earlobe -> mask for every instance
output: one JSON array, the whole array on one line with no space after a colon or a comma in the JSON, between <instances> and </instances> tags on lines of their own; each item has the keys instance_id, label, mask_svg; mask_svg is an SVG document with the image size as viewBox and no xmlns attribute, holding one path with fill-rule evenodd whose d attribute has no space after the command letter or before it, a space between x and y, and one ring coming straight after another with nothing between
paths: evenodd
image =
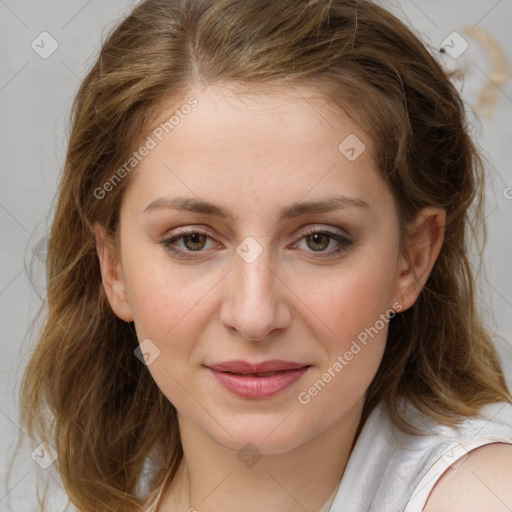
<instances>
[{"instance_id":1,"label":"earlobe","mask_svg":"<svg viewBox=\"0 0 512 512\"><path fill-rule=\"evenodd\" d=\"M401 255L398 270L397 301L402 305L402 312L412 306L417 299L427 280L440 253L444 238L446 215L445 210L435 207L426 207L420 211L414 220L407 228L406 241L407 255Z\"/></svg>"},{"instance_id":2,"label":"earlobe","mask_svg":"<svg viewBox=\"0 0 512 512\"><path fill-rule=\"evenodd\" d=\"M103 227L98 222L94 226L94 232L96 240L96 247L99 260L102 279L102 284L110 304L113 311L118 317L127 322L133 321L133 316L131 307L128 300L126 286L120 262L113 242Z\"/></svg>"}]
</instances>

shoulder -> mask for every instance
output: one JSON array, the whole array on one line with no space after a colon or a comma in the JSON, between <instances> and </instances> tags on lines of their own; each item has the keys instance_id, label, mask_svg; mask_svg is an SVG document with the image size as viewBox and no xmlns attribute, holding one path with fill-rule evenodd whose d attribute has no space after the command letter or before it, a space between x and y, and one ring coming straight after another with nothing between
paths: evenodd
<instances>
[{"instance_id":1,"label":"shoulder","mask_svg":"<svg viewBox=\"0 0 512 512\"><path fill-rule=\"evenodd\" d=\"M409 479L405 512L444 512L448 509L452 512L474 510L493 512L512 510L512 475L510 471L512 464L512 404L508 402L499 402L483 406L478 415L465 418L456 425L450 426L439 424L431 418L423 417L426 435L408 443L401 459L406 465L406 469L414 476Z\"/></svg>"},{"instance_id":2,"label":"shoulder","mask_svg":"<svg viewBox=\"0 0 512 512\"><path fill-rule=\"evenodd\" d=\"M447 510L454 512L466 512L470 510L484 510L488 512L499 512L512 509L512 444L500 443L493 443L481 447L469 452L463 460L446 471L438 481L432 491L422 512L439 512Z\"/></svg>"},{"instance_id":3,"label":"shoulder","mask_svg":"<svg viewBox=\"0 0 512 512\"><path fill-rule=\"evenodd\" d=\"M508 505L504 506L498 499L495 512L502 510L512 512L512 496L506 492L512 488L512 471L512 404L507 402L489 404L481 408L479 415L463 418L458 424L450 426L441 424L406 401L402 405L403 415L408 422L425 435L415 435L405 431L392 421L388 406L381 403L372 411L364 425L350 457L337 495L333 504L333 510L341 510L381 512L437 512L478 511L493 512L486 491L491 493L478 477ZM485 506L474 506L477 498L471 494L478 492L477 483L480 487L480 501L485 500ZM448 500L456 506L446 507Z\"/></svg>"}]
</instances>

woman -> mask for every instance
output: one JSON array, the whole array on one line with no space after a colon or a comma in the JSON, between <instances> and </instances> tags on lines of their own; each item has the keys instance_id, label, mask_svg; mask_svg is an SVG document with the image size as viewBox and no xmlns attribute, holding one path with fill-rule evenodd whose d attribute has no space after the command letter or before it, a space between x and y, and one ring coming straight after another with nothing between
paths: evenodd
<instances>
[{"instance_id":1,"label":"woman","mask_svg":"<svg viewBox=\"0 0 512 512\"><path fill-rule=\"evenodd\" d=\"M68 152L48 248L48 309L46 323L24 377L22 413L25 428L37 439L53 439L60 476L71 502L82 511L348 510L352 511L479 510L483 502L489 512L512 502L509 467L512 462L512 404L496 354L474 301L474 279L468 256L468 228L482 223L482 162L466 130L463 103L441 67L409 29L385 10L368 1L270 0L146 0L112 32L76 97Z\"/></svg>"}]
</instances>

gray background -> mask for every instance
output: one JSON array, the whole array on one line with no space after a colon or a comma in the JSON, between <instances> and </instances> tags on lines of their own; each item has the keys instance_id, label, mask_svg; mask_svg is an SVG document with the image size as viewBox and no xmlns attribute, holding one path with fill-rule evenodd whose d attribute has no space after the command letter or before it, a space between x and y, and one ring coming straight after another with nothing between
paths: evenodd
<instances>
[{"instance_id":1,"label":"gray background","mask_svg":"<svg viewBox=\"0 0 512 512\"><path fill-rule=\"evenodd\" d=\"M32 0L0 0L0 45L2 60L0 71L0 159L0 232L1 238L0 261L0 413L0 512L35 510L34 487L39 468L31 458L32 447L26 444L20 448L10 481L3 484L6 470L19 430L17 419L17 386L30 344L29 324L38 308L43 287L42 260L44 256L44 237L64 156L70 106L81 79L92 62L106 33L136 3L119 0L70 0L66 1ZM510 28L512 20L512 0L431 0L425 1L395 0L381 3L407 22L428 42L437 48L454 31L461 33L464 27L476 27L489 33L504 52L508 65L508 79L503 83L496 79L487 51L474 39L464 36L470 47L457 59L439 55L451 69L462 67L465 73L463 97L475 107L480 89L491 79L497 95L497 109L488 117L470 116L474 135L492 164L487 191L487 218L489 230L482 295L487 324L506 340L496 341L506 369L508 382L512 384L512 346L508 340L512 340L512 275L510 271L512 194L512 156L511 148L512 100L512 38ZM41 32L48 32L58 46L53 54L45 55L54 43ZM35 274L30 281L26 270L31 258ZM47 58L43 58L31 47L33 40L35 48Z\"/></svg>"}]
</instances>

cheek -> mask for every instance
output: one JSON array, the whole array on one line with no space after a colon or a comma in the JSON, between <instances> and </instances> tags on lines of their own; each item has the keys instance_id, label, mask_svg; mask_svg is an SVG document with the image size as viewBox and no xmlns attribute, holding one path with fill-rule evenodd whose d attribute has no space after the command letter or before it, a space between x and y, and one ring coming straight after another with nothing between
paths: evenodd
<instances>
[{"instance_id":1,"label":"cheek","mask_svg":"<svg viewBox=\"0 0 512 512\"><path fill-rule=\"evenodd\" d=\"M394 290L393 270L380 265L375 261L373 264L365 265L350 266L314 279L304 279L299 286L299 295L313 314L311 318L316 318L318 327L323 327L328 334L328 339L336 340L343 345L371 326L387 312L393 303Z\"/></svg>"},{"instance_id":2,"label":"cheek","mask_svg":"<svg viewBox=\"0 0 512 512\"><path fill-rule=\"evenodd\" d=\"M184 331L188 334L182 340L192 339L194 326L200 323L195 321L204 316L208 301L208 291L213 289L218 278L207 272L193 274L189 268L179 268L171 263L166 255L156 257L154 253L132 258L128 269L129 281L129 293L138 334L140 339L147 338L157 340L162 343L169 339L181 338ZM177 348L184 346L179 343L172 343ZM146 264L140 262L151 262Z\"/></svg>"},{"instance_id":3,"label":"cheek","mask_svg":"<svg viewBox=\"0 0 512 512\"><path fill-rule=\"evenodd\" d=\"M389 280L378 274L367 272L364 278L342 279L330 283L330 287L319 286L314 294L307 297L309 302L330 331L328 336L321 336L317 334L316 339L322 344L325 351L319 366L301 388L297 397L299 403L305 406L313 429L321 428L323 422L334 422L361 399L371 383L381 362L386 344L391 312L386 297L389 292Z\"/></svg>"},{"instance_id":4,"label":"cheek","mask_svg":"<svg viewBox=\"0 0 512 512\"><path fill-rule=\"evenodd\" d=\"M319 406L339 397L360 397L370 384L380 364L385 348L390 319L394 316L391 307L394 295L394 269L384 263L393 261L392 257L387 261L385 257L381 261L360 259L357 264L339 270L334 277L316 279L314 288L305 279L300 296L306 297L305 303L314 314L310 314L312 332L316 333L315 338L323 347L325 356L320 362L321 366L308 384L316 387L311 390ZM319 393L325 388L330 388L326 393Z\"/></svg>"},{"instance_id":5,"label":"cheek","mask_svg":"<svg viewBox=\"0 0 512 512\"><path fill-rule=\"evenodd\" d=\"M169 400L180 412L191 407L187 393L183 393L185 384L190 381L190 366L197 343L211 314L211 303L208 296L208 291L213 290L218 277L205 273L201 276L188 273L173 266L167 261L161 264L157 263L153 255L153 265L134 267L131 282L131 292L136 330L139 341L149 339L157 348L158 357L154 358L148 368L156 383ZM201 403L206 399L202 394L202 390L195 390L194 395Z\"/></svg>"}]
</instances>

